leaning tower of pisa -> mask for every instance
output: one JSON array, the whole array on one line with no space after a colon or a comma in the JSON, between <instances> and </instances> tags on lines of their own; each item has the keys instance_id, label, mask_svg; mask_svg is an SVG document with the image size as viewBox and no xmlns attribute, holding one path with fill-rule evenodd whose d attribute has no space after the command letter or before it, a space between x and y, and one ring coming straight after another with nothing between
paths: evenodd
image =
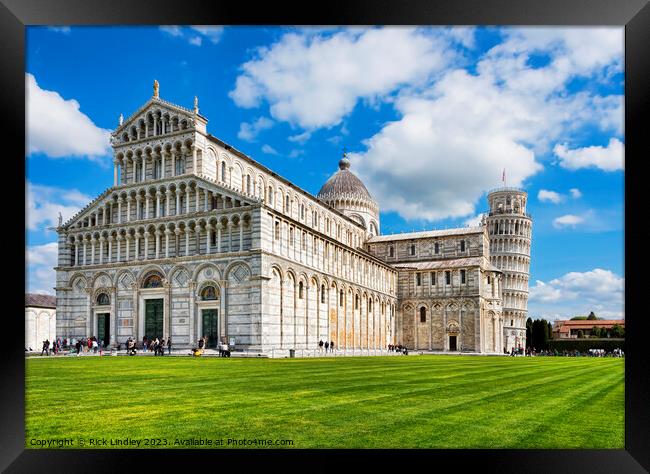
<instances>
[{"instance_id":1,"label":"leaning tower of pisa","mask_svg":"<svg viewBox=\"0 0 650 474\"><path fill-rule=\"evenodd\" d=\"M489 232L491 263L503 271L502 298L503 302L504 340L505 347L509 352L512 348L525 347L526 341L526 326L532 228L532 218L526 211L527 193L521 189L509 187L501 187L488 193L489 213L485 220Z\"/></svg>"}]
</instances>

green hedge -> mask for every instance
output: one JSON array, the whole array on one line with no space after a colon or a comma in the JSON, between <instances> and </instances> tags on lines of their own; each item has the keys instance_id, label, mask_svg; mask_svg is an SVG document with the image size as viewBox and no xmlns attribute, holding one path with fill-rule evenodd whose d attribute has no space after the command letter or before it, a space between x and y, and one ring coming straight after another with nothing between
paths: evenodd
<instances>
[{"instance_id":1,"label":"green hedge","mask_svg":"<svg viewBox=\"0 0 650 474\"><path fill-rule=\"evenodd\" d=\"M551 351L556 350L561 353L564 350L570 351L577 350L580 352L586 352L590 349L603 349L606 351L612 351L617 348L625 350L625 339L621 338L590 338L586 339L553 339L549 341L549 347Z\"/></svg>"}]
</instances>

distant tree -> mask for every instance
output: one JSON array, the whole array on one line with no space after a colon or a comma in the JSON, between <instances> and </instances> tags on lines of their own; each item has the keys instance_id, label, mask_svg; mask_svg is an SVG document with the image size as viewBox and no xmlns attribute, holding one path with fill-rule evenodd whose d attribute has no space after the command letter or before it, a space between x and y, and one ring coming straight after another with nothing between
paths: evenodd
<instances>
[{"instance_id":1,"label":"distant tree","mask_svg":"<svg viewBox=\"0 0 650 474\"><path fill-rule=\"evenodd\" d=\"M527 348L533 347L532 346L532 342L533 342L532 338L533 328L533 321L531 317L528 317L526 323L526 344Z\"/></svg>"},{"instance_id":2,"label":"distant tree","mask_svg":"<svg viewBox=\"0 0 650 474\"><path fill-rule=\"evenodd\" d=\"M601 337L602 333L600 328L596 326L593 326L591 330L591 336L596 338Z\"/></svg>"},{"instance_id":3,"label":"distant tree","mask_svg":"<svg viewBox=\"0 0 650 474\"><path fill-rule=\"evenodd\" d=\"M578 338L584 338L584 334L583 330L578 330L578 335L577 333Z\"/></svg>"},{"instance_id":4,"label":"distant tree","mask_svg":"<svg viewBox=\"0 0 650 474\"><path fill-rule=\"evenodd\" d=\"M597 318L593 311L591 312L590 313L586 319L589 320L596 320Z\"/></svg>"},{"instance_id":5,"label":"distant tree","mask_svg":"<svg viewBox=\"0 0 650 474\"><path fill-rule=\"evenodd\" d=\"M570 319L572 320L586 320L587 318L587 316L576 316L572 318Z\"/></svg>"},{"instance_id":6,"label":"distant tree","mask_svg":"<svg viewBox=\"0 0 650 474\"><path fill-rule=\"evenodd\" d=\"M616 324L612 327L611 331L612 337L619 338L620 338L624 337L625 333L624 329L620 324Z\"/></svg>"},{"instance_id":7,"label":"distant tree","mask_svg":"<svg viewBox=\"0 0 650 474\"><path fill-rule=\"evenodd\" d=\"M533 321L532 326L532 343L533 347L537 350L543 350L548 349L549 345L548 342L550 338L549 327L549 323L544 319Z\"/></svg>"},{"instance_id":8,"label":"distant tree","mask_svg":"<svg viewBox=\"0 0 650 474\"><path fill-rule=\"evenodd\" d=\"M547 341L549 341L553 338L552 325L550 322L547 322Z\"/></svg>"}]
</instances>

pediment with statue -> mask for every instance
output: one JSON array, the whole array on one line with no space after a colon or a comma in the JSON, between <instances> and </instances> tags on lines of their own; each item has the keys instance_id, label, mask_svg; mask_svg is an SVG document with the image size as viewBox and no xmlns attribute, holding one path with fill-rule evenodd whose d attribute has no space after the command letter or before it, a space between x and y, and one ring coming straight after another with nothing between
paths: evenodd
<instances>
[{"instance_id":1,"label":"pediment with statue","mask_svg":"<svg viewBox=\"0 0 650 474\"><path fill-rule=\"evenodd\" d=\"M120 114L118 126L112 134L111 139L113 147L118 147L143 140L198 130L204 132L207 119L199 114L198 103L198 98L194 96L194 108L190 109L172 103L160 98L158 81L154 81L154 95L134 113L125 120Z\"/></svg>"}]
</instances>

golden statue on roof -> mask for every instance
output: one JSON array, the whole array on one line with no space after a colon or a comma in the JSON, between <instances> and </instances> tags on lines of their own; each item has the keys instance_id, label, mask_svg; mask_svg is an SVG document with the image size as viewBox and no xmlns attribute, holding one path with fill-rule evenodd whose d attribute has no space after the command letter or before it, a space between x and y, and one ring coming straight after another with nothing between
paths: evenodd
<instances>
[{"instance_id":1,"label":"golden statue on roof","mask_svg":"<svg viewBox=\"0 0 650 474\"><path fill-rule=\"evenodd\" d=\"M154 92L153 96L154 98L158 98L159 96L159 84L157 80L154 80L153 87Z\"/></svg>"}]
</instances>

